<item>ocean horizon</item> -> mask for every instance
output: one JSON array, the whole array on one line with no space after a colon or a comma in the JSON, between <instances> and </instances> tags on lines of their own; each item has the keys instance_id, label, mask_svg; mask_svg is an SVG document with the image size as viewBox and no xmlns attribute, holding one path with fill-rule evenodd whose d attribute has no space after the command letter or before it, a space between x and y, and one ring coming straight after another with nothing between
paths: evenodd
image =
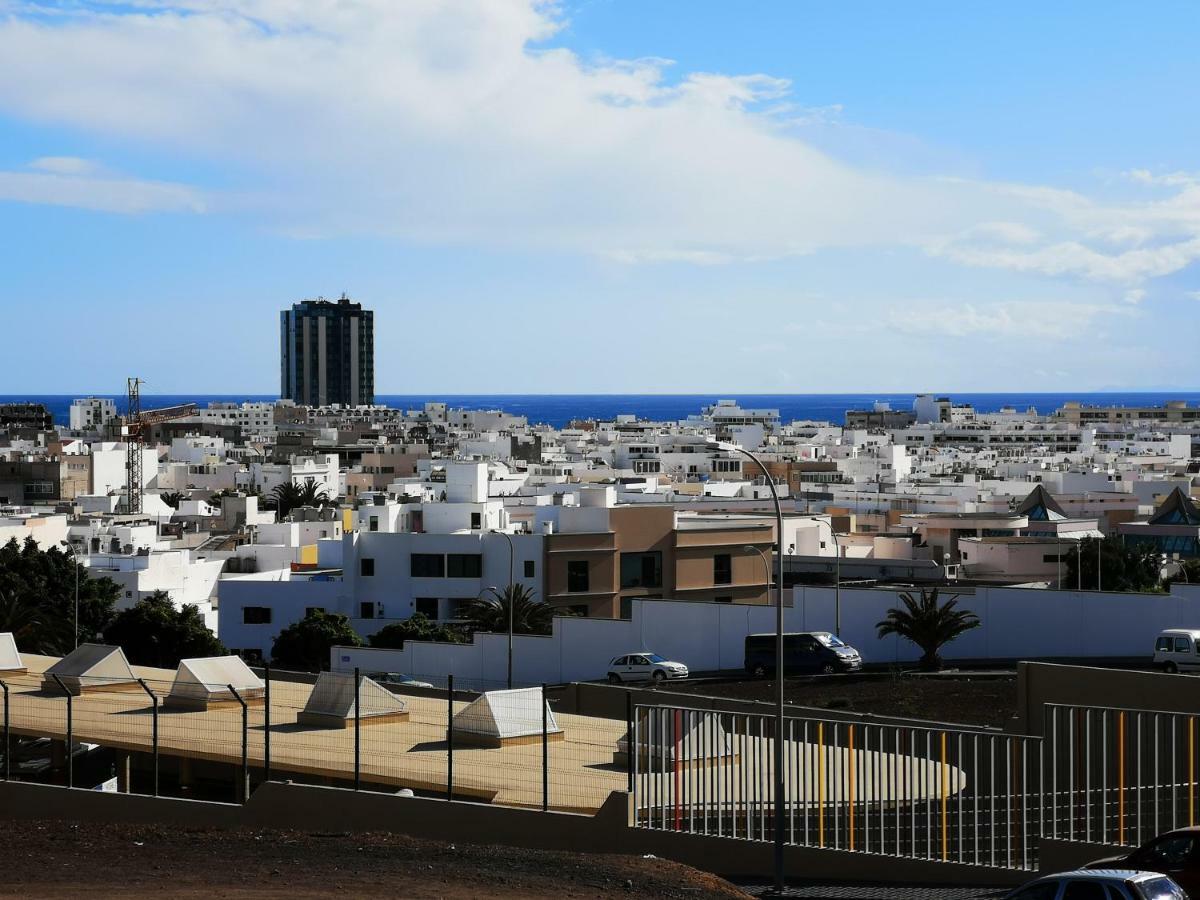
<instances>
[{"instance_id":1,"label":"ocean horizon","mask_svg":"<svg viewBox=\"0 0 1200 900\"><path fill-rule=\"evenodd\" d=\"M747 408L778 409L783 421L824 421L841 425L848 410L871 409L876 402L886 402L895 410L911 409L916 393L741 394L378 394L375 403L401 409L418 409L428 402L444 402L457 409L500 409L511 414L525 416L531 424L547 424L560 429L573 419L608 419L621 414L631 414L646 420L678 421L721 399L733 400ZM1181 400L1193 405L1200 403L1199 391L1149 391L1141 392L933 392L957 403L966 403L987 414L1009 406L1023 412L1031 407L1044 416L1072 400L1091 405L1138 406L1158 405L1170 400ZM258 402L279 400L277 394L202 394L141 394L142 408L155 408L193 402L202 408L213 402ZM126 407L124 394L0 395L0 403L33 402L45 404L57 424L68 424L71 401L81 396L112 398L120 411Z\"/></svg>"}]
</instances>

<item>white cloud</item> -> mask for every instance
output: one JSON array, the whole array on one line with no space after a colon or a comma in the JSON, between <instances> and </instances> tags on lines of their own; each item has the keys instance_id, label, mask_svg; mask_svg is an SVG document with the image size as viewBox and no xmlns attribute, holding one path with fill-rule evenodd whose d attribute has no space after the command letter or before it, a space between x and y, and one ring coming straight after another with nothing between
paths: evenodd
<instances>
[{"instance_id":1,"label":"white cloud","mask_svg":"<svg viewBox=\"0 0 1200 900\"><path fill-rule=\"evenodd\" d=\"M1139 305L1145 298L1148 292L1144 289L1136 288L1138 289L1131 289L1126 291L1123 298L1125 303L1132 305Z\"/></svg>"},{"instance_id":2,"label":"white cloud","mask_svg":"<svg viewBox=\"0 0 1200 900\"><path fill-rule=\"evenodd\" d=\"M1062 301L1010 301L983 307L973 303L932 305L928 304L893 310L887 322L888 326L906 334L982 338L1034 338L1051 341L1063 341L1082 338L1095 319L1108 315L1129 315L1131 310L1109 304L1096 304Z\"/></svg>"},{"instance_id":3,"label":"white cloud","mask_svg":"<svg viewBox=\"0 0 1200 900\"><path fill-rule=\"evenodd\" d=\"M557 4L543 0L144 0L133 4L93 0L75 5L24 3L0 22L0 112L91 132L233 173L230 182L255 186L235 202L288 235L377 234L424 242L458 242L580 252L629 263L680 261L706 265L808 254L826 248L879 246L917 248L960 265L1131 285L1178 271L1200 256L1200 185L1180 175L1130 174L1132 181L1156 188L1154 200L1106 205L1070 190L888 174L843 162L799 138L794 126L839 127L841 107L805 108L789 100L789 83L763 73L676 72L670 61L653 58L587 63L552 42L564 22ZM216 191L117 179L87 167L87 161L48 157L29 172L3 174L5 194L32 202L72 202L95 208L220 208L236 201Z\"/></svg>"},{"instance_id":4,"label":"white cloud","mask_svg":"<svg viewBox=\"0 0 1200 900\"><path fill-rule=\"evenodd\" d=\"M205 211L205 202L201 194L188 186L110 175L99 175L100 168L86 160L68 157L44 157L30 162L29 171L0 170L0 200L28 203L67 206L105 212L136 214L155 212L174 212L199 213Z\"/></svg>"}]
</instances>

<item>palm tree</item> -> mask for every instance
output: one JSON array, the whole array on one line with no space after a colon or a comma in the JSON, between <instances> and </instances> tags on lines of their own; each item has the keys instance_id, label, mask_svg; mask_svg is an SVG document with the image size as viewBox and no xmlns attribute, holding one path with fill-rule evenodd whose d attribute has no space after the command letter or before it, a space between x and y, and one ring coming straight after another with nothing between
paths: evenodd
<instances>
[{"instance_id":1,"label":"palm tree","mask_svg":"<svg viewBox=\"0 0 1200 900\"><path fill-rule=\"evenodd\" d=\"M501 591L495 588L465 604L462 614L474 630L497 633L506 633L509 628L509 610L511 604L513 633L550 635L552 628L552 621L556 610L550 605L534 598L534 592L522 584L510 584Z\"/></svg>"},{"instance_id":2,"label":"palm tree","mask_svg":"<svg viewBox=\"0 0 1200 900\"><path fill-rule=\"evenodd\" d=\"M70 624L56 619L37 606L18 596L10 596L0 593L0 632L11 632L18 646L27 652L55 655L61 655L71 649Z\"/></svg>"},{"instance_id":3,"label":"palm tree","mask_svg":"<svg viewBox=\"0 0 1200 900\"><path fill-rule=\"evenodd\" d=\"M886 619L876 624L879 638L893 633L910 641L923 651L919 666L926 671L937 671L942 665L940 649L967 631L980 626L980 620L974 612L957 609L957 594L939 606L937 587L930 590L921 588L919 601L909 591L898 594L905 608L889 608Z\"/></svg>"},{"instance_id":4,"label":"palm tree","mask_svg":"<svg viewBox=\"0 0 1200 900\"><path fill-rule=\"evenodd\" d=\"M173 509L178 510L180 504L184 498L182 492L164 492L159 495L162 502Z\"/></svg>"},{"instance_id":5,"label":"palm tree","mask_svg":"<svg viewBox=\"0 0 1200 900\"><path fill-rule=\"evenodd\" d=\"M305 478L303 485L298 485L289 480L278 485L271 491L271 498L278 512L280 520L286 517L292 509L307 506L326 506L330 501L325 488L318 485L314 478Z\"/></svg>"}]
</instances>

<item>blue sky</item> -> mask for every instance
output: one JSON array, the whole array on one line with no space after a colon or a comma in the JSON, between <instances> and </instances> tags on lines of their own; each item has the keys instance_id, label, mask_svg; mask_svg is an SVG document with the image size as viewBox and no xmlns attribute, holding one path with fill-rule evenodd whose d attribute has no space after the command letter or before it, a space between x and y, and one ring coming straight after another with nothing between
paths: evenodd
<instances>
[{"instance_id":1,"label":"blue sky","mask_svg":"<svg viewBox=\"0 0 1200 900\"><path fill-rule=\"evenodd\" d=\"M555 6L526 0L362 0L323 3L288 0L148 0L140 4L0 2L0 244L4 249L2 393L118 392L126 375L141 374L150 392L269 392L277 388L277 310L300 298L346 292L376 310L378 392L668 392L1171 389L1200 381L1200 355L1176 350L1200 326L1200 59L1190 42L1200 23L1196 4L748 3L587 0Z\"/></svg>"}]
</instances>

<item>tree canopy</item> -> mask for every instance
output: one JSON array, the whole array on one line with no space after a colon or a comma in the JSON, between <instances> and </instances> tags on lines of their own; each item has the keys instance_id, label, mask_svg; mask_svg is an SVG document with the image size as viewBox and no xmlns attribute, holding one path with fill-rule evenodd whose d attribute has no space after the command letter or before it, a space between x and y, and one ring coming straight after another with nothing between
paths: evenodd
<instances>
[{"instance_id":1,"label":"tree canopy","mask_svg":"<svg viewBox=\"0 0 1200 900\"><path fill-rule=\"evenodd\" d=\"M0 631L13 631L20 648L28 652L60 655L70 651L75 645L75 564L71 555L57 548L42 551L30 537L22 546L13 538L0 548ZM90 578L86 569L79 566L79 642L97 641L114 618L114 608L120 593L119 586L109 578Z\"/></svg>"},{"instance_id":2,"label":"tree canopy","mask_svg":"<svg viewBox=\"0 0 1200 900\"><path fill-rule=\"evenodd\" d=\"M1119 538L1087 538L1080 542L1076 550L1069 551L1064 559L1063 589L1071 590L1080 587L1084 590L1095 590L1099 587L1105 591L1124 592L1150 592L1159 589L1161 567L1159 553L1152 548L1134 545L1126 546ZM1100 578L1097 580L1098 556Z\"/></svg>"},{"instance_id":3,"label":"tree canopy","mask_svg":"<svg viewBox=\"0 0 1200 900\"><path fill-rule=\"evenodd\" d=\"M307 506L324 506L329 504L331 500L324 487L317 484L316 480L310 477L305 479L304 484L298 485L290 480L277 485L271 492L270 499L277 511L280 519L284 518L294 509Z\"/></svg>"},{"instance_id":4,"label":"tree canopy","mask_svg":"<svg viewBox=\"0 0 1200 900\"><path fill-rule=\"evenodd\" d=\"M336 645L357 647L362 645L362 640L351 626L347 616L314 609L308 612L304 619L289 626L281 631L275 640L271 652L273 664L285 668L313 672L329 668L330 648Z\"/></svg>"},{"instance_id":5,"label":"tree canopy","mask_svg":"<svg viewBox=\"0 0 1200 900\"><path fill-rule=\"evenodd\" d=\"M466 639L461 631L451 626L440 625L421 613L417 613L407 619L389 624L368 638L368 643L372 648L399 649L408 641L425 641L455 643L463 643Z\"/></svg>"},{"instance_id":6,"label":"tree canopy","mask_svg":"<svg viewBox=\"0 0 1200 900\"><path fill-rule=\"evenodd\" d=\"M977 627L981 624L977 615L970 611L957 609L957 595L940 605L938 588L923 589L918 600L908 591L898 594L904 608L889 608L886 619L876 624L879 638L894 634L909 640L922 650L921 669L932 671L941 668L940 649L967 631Z\"/></svg>"},{"instance_id":7,"label":"tree canopy","mask_svg":"<svg viewBox=\"0 0 1200 900\"><path fill-rule=\"evenodd\" d=\"M104 633L105 642L121 646L132 664L174 669L180 659L224 655L229 652L208 628L196 607L190 604L178 609L165 592L157 591L130 608L118 613Z\"/></svg>"},{"instance_id":8,"label":"tree canopy","mask_svg":"<svg viewBox=\"0 0 1200 900\"><path fill-rule=\"evenodd\" d=\"M487 593L464 604L463 616L474 630L498 633L507 633L509 629L509 610L511 605L513 633L547 635L551 634L553 618L557 611L548 604L535 598L534 593L523 584L510 584L502 590L492 589Z\"/></svg>"}]
</instances>

